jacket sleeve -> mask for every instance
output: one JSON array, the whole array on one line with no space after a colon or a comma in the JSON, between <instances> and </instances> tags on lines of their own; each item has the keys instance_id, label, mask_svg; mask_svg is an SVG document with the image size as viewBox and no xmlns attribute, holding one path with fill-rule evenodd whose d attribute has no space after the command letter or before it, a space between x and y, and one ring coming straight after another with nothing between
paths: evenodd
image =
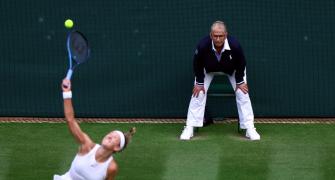
<instances>
[{"instance_id":1,"label":"jacket sleeve","mask_svg":"<svg viewBox=\"0 0 335 180\"><path fill-rule=\"evenodd\" d=\"M199 49L199 45L195 51L193 59L193 68L196 79L196 84L199 85L204 85L204 59L202 58L201 51Z\"/></svg>"},{"instance_id":2,"label":"jacket sleeve","mask_svg":"<svg viewBox=\"0 0 335 180\"><path fill-rule=\"evenodd\" d=\"M244 54L242 49L240 45L237 45L236 52L235 50L236 56L236 69L235 76L236 84L240 84L244 83L245 70L246 66L246 62Z\"/></svg>"}]
</instances>

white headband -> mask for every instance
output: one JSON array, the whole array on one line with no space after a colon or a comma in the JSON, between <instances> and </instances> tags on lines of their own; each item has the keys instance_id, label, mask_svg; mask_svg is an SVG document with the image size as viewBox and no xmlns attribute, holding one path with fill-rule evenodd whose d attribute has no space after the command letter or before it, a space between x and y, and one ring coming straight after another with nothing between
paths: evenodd
<instances>
[{"instance_id":1,"label":"white headband","mask_svg":"<svg viewBox=\"0 0 335 180\"><path fill-rule=\"evenodd\" d=\"M120 150L122 150L124 148L125 144L125 138L124 134L120 131L116 130L115 132L119 135L120 139Z\"/></svg>"}]
</instances>

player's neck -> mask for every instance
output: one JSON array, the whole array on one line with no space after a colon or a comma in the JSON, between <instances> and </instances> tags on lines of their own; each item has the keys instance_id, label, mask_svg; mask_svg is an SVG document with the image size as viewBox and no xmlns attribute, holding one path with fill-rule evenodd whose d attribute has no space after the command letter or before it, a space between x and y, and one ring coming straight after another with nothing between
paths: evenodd
<instances>
[{"instance_id":1,"label":"player's neck","mask_svg":"<svg viewBox=\"0 0 335 180\"><path fill-rule=\"evenodd\" d=\"M109 159L109 157L115 152L106 149L102 147L98 147L100 148L96 151L95 157L96 161L102 163Z\"/></svg>"}]
</instances>

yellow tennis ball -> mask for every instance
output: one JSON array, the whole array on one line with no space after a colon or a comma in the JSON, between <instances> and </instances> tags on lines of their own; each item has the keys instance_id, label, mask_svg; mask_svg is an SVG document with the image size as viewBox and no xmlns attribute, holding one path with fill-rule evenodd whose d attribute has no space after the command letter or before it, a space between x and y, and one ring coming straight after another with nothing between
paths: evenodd
<instances>
[{"instance_id":1,"label":"yellow tennis ball","mask_svg":"<svg viewBox=\"0 0 335 180\"><path fill-rule=\"evenodd\" d=\"M64 23L65 27L69 29L72 28L74 24L72 20L71 19L67 19Z\"/></svg>"}]
</instances>

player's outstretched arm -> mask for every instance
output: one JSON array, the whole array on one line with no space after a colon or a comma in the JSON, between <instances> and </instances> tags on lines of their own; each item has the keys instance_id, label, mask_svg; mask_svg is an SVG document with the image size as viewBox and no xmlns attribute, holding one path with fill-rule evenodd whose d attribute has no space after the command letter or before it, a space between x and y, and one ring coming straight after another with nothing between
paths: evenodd
<instances>
[{"instance_id":1,"label":"player's outstretched arm","mask_svg":"<svg viewBox=\"0 0 335 180\"><path fill-rule=\"evenodd\" d=\"M72 99L71 84L70 80L66 79L64 79L61 86L62 86L64 103L64 113L66 121L67 121L68 127L71 133L76 140L81 146L80 151L80 153L85 153L89 151L95 145L87 134L82 131L79 125L74 116L74 111L72 103Z\"/></svg>"}]
</instances>

